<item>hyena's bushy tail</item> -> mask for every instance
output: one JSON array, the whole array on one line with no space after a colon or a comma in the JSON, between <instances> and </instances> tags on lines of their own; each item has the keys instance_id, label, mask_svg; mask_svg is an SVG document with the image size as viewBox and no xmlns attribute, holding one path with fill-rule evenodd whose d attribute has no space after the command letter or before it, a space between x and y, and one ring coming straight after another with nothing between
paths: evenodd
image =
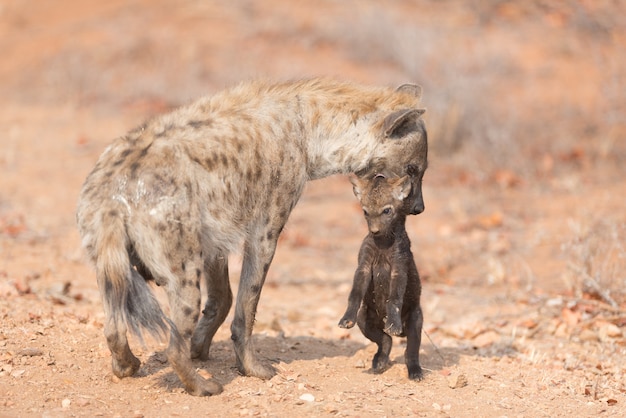
<instances>
[{"instance_id":1,"label":"hyena's bushy tail","mask_svg":"<svg viewBox=\"0 0 626 418\"><path fill-rule=\"evenodd\" d=\"M147 282L131 265L130 261L129 250L132 246L124 224L124 218L113 212L108 214L101 224L102 228L99 232L96 248L96 273L106 315L117 323L125 323L130 332L142 339L143 329L159 341L168 335L168 331L175 327L165 315Z\"/></svg>"},{"instance_id":2,"label":"hyena's bushy tail","mask_svg":"<svg viewBox=\"0 0 626 418\"><path fill-rule=\"evenodd\" d=\"M141 248L135 245L122 217L114 209L103 217L94 248L96 256L96 270L98 282L102 296L107 322L104 329L108 344L113 356L113 370L119 377L134 374L139 367L140 362L130 351L124 334L127 329L140 338L144 329L159 340L169 332L169 344L166 351L168 360L188 392L195 396L207 396L220 393L222 389L221 384L201 377L193 367L186 342L172 321L166 317L145 279L131 264L131 254L133 262L137 257L141 262L141 272L169 280L173 278L171 270L163 264L157 240L151 241L153 245ZM148 234L143 236L148 242L152 237Z\"/></svg>"}]
</instances>

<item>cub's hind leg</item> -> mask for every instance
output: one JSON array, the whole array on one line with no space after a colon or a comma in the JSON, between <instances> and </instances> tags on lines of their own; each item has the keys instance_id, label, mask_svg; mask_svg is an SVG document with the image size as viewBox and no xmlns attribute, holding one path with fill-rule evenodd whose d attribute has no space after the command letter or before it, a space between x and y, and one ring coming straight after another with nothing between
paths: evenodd
<instances>
[{"instance_id":1,"label":"cub's hind leg","mask_svg":"<svg viewBox=\"0 0 626 418\"><path fill-rule=\"evenodd\" d=\"M423 315L420 306L418 305L410 311L407 322L405 324L405 331L407 338L407 344L405 352L405 361L407 366L409 378L413 380L422 380L424 376L423 371L420 365L419 357L419 353L421 342L421 337L423 321Z\"/></svg>"},{"instance_id":2,"label":"cub's hind leg","mask_svg":"<svg viewBox=\"0 0 626 418\"><path fill-rule=\"evenodd\" d=\"M364 336L377 344L378 350L373 359L372 364L372 373L382 373L391 366L391 363L389 357L392 346L392 337L383 332L380 318L365 305L363 305L359 311L357 319L357 323Z\"/></svg>"}]
</instances>

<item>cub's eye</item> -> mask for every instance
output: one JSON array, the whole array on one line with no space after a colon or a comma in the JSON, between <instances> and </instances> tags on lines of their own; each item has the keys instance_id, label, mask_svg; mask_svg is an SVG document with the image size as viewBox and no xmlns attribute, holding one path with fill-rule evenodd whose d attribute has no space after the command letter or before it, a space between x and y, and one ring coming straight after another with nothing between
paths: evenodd
<instances>
[{"instance_id":1,"label":"cub's eye","mask_svg":"<svg viewBox=\"0 0 626 418\"><path fill-rule=\"evenodd\" d=\"M363 212L364 216L368 216L368 214L367 210L364 209Z\"/></svg>"},{"instance_id":2,"label":"cub's eye","mask_svg":"<svg viewBox=\"0 0 626 418\"><path fill-rule=\"evenodd\" d=\"M387 215L391 214L392 211L391 208L385 208L382 212L383 215Z\"/></svg>"}]
</instances>

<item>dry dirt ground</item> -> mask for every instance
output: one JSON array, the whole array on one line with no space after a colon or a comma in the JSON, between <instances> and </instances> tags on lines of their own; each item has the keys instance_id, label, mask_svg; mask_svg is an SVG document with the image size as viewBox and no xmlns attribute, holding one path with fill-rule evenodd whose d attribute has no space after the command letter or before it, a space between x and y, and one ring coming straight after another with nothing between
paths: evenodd
<instances>
[{"instance_id":1,"label":"dry dirt ground","mask_svg":"<svg viewBox=\"0 0 626 418\"><path fill-rule=\"evenodd\" d=\"M364 417L431 416L484 417L626 416L626 243L624 115L626 20L622 6L607 1L511 2L243 1L6 1L0 3L0 382L0 416L360 416ZM258 351L278 368L279 374L268 381L240 376L234 367L234 355L228 328L232 313L215 337L211 360L196 365L224 385L224 393L207 399L188 396L164 359L162 343L132 344L143 364L137 376L120 380L112 378L109 353L102 333L103 315L93 272L84 260L73 218L79 186L109 141L152 115L249 77L291 78L324 75L389 86L412 80L424 85L431 145L430 166L425 182L426 212L407 221L416 261L422 275L425 322L421 358L427 375L421 383L407 380L403 358L404 340L394 340L393 366L381 376L367 373L375 348L357 331L336 327L345 307L365 223L347 180L340 177L310 182L282 237L261 298L255 330ZM240 259L231 258L232 284L236 289Z\"/></svg>"}]
</instances>

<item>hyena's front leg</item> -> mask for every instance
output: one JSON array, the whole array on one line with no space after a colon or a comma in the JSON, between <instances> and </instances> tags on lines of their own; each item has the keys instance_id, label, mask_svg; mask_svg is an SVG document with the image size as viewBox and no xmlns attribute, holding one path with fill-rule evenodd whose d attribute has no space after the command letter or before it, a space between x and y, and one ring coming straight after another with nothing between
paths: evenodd
<instances>
[{"instance_id":1,"label":"hyena's front leg","mask_svg":"<svg viewBox=\"0 0 626 418\"><path fill-rule=\"evenodd\" d=\"M344 328L351 328L356 324L358 311L363 301L366 292L371 281L371 264L367 264L363 266L359 266L355 274L353 282L353 286L349 295L348 306L345 313L338 323L339 327Z\"/></svg>"},{"instance_id":2,"label":"hyena's front leg","mask_svg":"<svg viewBox=\"0 0 626 418\"><path fill-rule=\"evenodd\" d=\"M206 259L204 265L204 273L208 296L203 313L193 335L191 342L191 357L206 361L209 357L209 351L212 340L218 329L224 321L228 314L232 304L232 293L229 282L228 263L228 259L226 255L221 255L215 258Z\"/></svg>"},{"instance_id":3,"label":"hyena's front leg","mask_svg":"<svg viewBox=\"0 0 626 418\"><path fill-rule=\"evenodd\" d=\"M262 287L275 251L276 239L270 240L255 236L248 239L244 247L244 256L240 282L238 290L234 319L231 328L233 342L237 359L237 367L242 375L255 376L267 380L276 374L276 370L271 365L262 363L256 356L254 351L251 337L258 303ZM274 237L279 236L275 232Z\"/></svg>"}]
</instances>

